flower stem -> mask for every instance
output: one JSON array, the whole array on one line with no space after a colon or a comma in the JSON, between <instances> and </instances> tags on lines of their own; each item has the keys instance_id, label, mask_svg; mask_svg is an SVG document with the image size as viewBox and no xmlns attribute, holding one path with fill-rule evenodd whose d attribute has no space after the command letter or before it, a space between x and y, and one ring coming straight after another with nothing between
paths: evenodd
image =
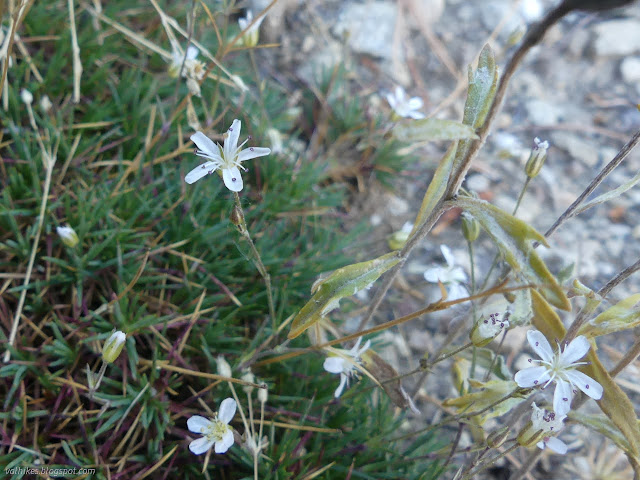
<instances>
[{"instance_id":1,"label":"flower stem","mask_svg":"<svg viewBox=\"0 0 640 480\"><path fill-rule=\"evenodd\" d=\"M246 223L245 217L238 193L233 193L236 210L238 214L238 222L237 227L240 233L247 241L253 254L255 266L264 280L266 287L268 300L269 310L272 322L272 328L276 330L276 316L271 283L271 278L266 268L263 263L260 255L249 233Z\"/></svg>"}]
</instances>

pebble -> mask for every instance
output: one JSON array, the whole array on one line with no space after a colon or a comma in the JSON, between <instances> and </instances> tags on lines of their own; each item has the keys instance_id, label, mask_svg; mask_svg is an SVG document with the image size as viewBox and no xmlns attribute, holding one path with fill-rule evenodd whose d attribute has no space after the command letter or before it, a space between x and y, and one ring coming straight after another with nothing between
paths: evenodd
<instances>
[{"instance_id":1,"label":"pebble","mask_svg":"<svg viewBox=\"0 0 640 480\"><path fill-rule=\"evenodd\" d=\"M622 62L620 68L622 76L625 82L630 84L634 84L640 82L640 57L626 57Z\"/></svg>"},{"instance_id":2,"label":"pebble","mask_svg":"<svg viewBox=\"0 0 640 480\"><path fill-rule=\"evenodd\" d=\"M564 113L564 108L556 103L555 103L537 98L534 98L526 102L527 117L531 124L539 126L542 125L547 126L557 124L563 119Z\"/></svg>"},{"instance_id":3,"label":"pebble","mask_svg":"<svg viewBox=\"0 0 640 480\"><path fill-rule=\"evenodd\" d=\"M395 2L378 1L365 4L348 3L339 16L337 24L332 29L333 33L340 38L346 37L347 44L356 52L366 54L385 59L391 59L393 52L393 36L397 13L397 7Z\"/></svg>"},{"instance_id":4,"label":"pebble","mask_svg":"<svg viewBox=\"0 0 640 480\"><path fill-rule=\"evenodd\" d=\"M594 167L598 164L600 159L598 147L590 143L582 136L565 132L558 132L553 135L554 142L553 145L565 151L572 157L572 161L576 161L581 162L590 167Z\"/></svg>"},{"instance_id":5,"label":"pebble","mask_svg":"<svg viewBox=\"0 0 640 480\"><path fill-rule=\"evenodd\" d=\"M640 52L640 22L634 19L621 19L607 21L599 24L594 27L596 38L593 45L596 55L601 56L621 56L630 55Z\"/></svg>"}]
</instances>

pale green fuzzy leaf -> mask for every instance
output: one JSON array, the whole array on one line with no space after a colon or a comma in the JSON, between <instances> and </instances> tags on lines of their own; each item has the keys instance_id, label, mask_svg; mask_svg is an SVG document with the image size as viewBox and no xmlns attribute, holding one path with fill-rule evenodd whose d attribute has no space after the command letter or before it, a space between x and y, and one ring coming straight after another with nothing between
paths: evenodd
<instances>
[{"instance_id":1,"label":"pale green fuzzy leaf","mask_svg":"<svg viewBox=\"0 0 640 480\"><path fill-rule=\"evenodd\" d=\"M454 142L449 148L443 157L435 172L423 199L422 203L409 238L414 235L415 232L420 229L429 215L445 193L447 186L449 177L451 173L457 147L457 142Z\"/></svg>"},{"instance_id":2,"label":"pale green fuzzy leaf","mask_svg":"<svg viewBox=\"0 0 640 480\"><path fill-rule=\"evenodd\" d=\"M472 139L478 138L475 132L475 129L468 125L452 120L432 118L404 121L398 123L393 129L394 136L401 141L414 142L423 142L445 140Z\"/></svg>"},{"instance_id":3,"label":"pale green fuzzy leaf","mask_svg":"<svg viewBox=\"0 0 640 480\"><path fill-rule=\"evenodd\" d=\"M452 406L457 408L460 413L471 413L483 410L518 389L518 385L513 380L494 380L483 383L476 380L470 380L471 386L475 389L482 389L472 393L468 393L457 398L448 399L443 402L443 406ZM470 417L470 421L479 425L483 425L488 419L503 415L512 409L524 400L526 396L517 395L498 403L482 414Z\"/></svg>"},{"instance_id":4,"label":"pale green fuzzy leaf","mask_svg":"<svg viewBox=\"0 0 640 480\"><path fill-rule=\"evenodd\" d=\"M469 66L469 87L464 109L463 123L472 127L476 130L482 126L490 109L494 99L499 79L498 71L495 60L495 55L487 43L484 47L479 56L477 69L474 72ZM471 140L462 140L457 151L455 162L455 168L456 170L466 155L471 144Z\"/></svg>"},{"instance_id":5,"label":"pale green fuzzy leaf","mask_svg":"<svg viewBox=\"0 0 640 480\"><path fill-rule=\"evenodd\" d=\"M615 332L634 328L640 325L640 308L631 308L640 301L640 294L635 294L621 301L608 309L582 326L577 334L584 335L590 338Z\"/></svg>"},{"instance_id":6,"label":"pale green fuzzy leaf","mask_svg":"<svg viewBox=\"0 0 640 480\"><path fill-rule=\"evenodd\" d=\"M399 252L391 252L376 259L351 265L338 269L324 279L320 280L314 284L313 292L315 292L309 302L301 309L292 322L292 326L288 335L289 339L295 338L330 312L339 306L339 301L343 298L351 296L375 282L381 275L399 262Z\"/></svg>"},{"instance_id":7,"label":"pale green fuzzy leaf","mask_svg":"<svg viewBox=\"0 0 640 480\"><path fill-rule=\"evenodd\" d=\"M548 247L546 239L529 225L495 206L485 201L469 197L460 197L455 201L458 206L476 218L498 247L507 262L515 272L522 274L526 280L537 285L542 294L555 306L564 310L571 310L571 306L563 290L533 248L531 241L537 241Z\"/></svg>"},{"instance_id":8,"label":"pale green fuzzy leaf","mask_svg":"<svg viewBox=\"0 0 640 480\"><path fill-rule=\"evenodd\" d=\"M569 418L605 436L614 442L613 443L623 450L628 451L629 449L629 444L625 437L611 420L607 416L598 414L586 414L575 410L571 410L568 415Z\"/></svg>"},{"instance_id":9,"label":"pale green fuzzy leaf","mask_svg":"<svg viewBox=\"0 0 640 480\"><path fill-rule=\"evenodd\" d=\"M640 180L640 170L634 177L627 182L616 188L599 196L588 202L579 207L574 213L574 215L577 215L596 205L600 204L615 198L619 196L627 191L636 185Z\"/></svg>"}]
</instances>

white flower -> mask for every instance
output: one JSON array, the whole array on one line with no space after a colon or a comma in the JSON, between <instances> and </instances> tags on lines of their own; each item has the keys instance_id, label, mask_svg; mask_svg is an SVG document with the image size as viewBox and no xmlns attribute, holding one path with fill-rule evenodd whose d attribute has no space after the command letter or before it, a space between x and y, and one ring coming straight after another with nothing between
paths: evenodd
<instances>
[{"instance_id":1,"label":"white flower","mask_svg":"<svg viewBox=\"0 0 640 480\"><path fill-rule=\"evenodd\" d=\"M567 445L561 440L554 436L564 427L563 422L567 415L561 415L539 408L534 402L532 405L533 410L530 423L518 436L519 443L524 444L535 442L538 448L543 449L547 447L556 453L564 455L567 451Z\"/></svg>"},{"instance_id":2,"label":"white flower","mask_svg":"<svg viewBox=\"0 0 640 480\"><path fill-rule=\"evenodd\" d=\"M335 349L339 356L330 356L324 360L323 368L330 373L339 374L341 378L339 386L334 393L334 397L338 398L347 384L349 379L353 376L357 376L356 367L361 362L360 357L370 346L371 341L367 340L362 348L360 348L361 336L350 350Z\"/></svg>"},{"instance_id":3,"label":"white flower","mask_svg":"<svg viewBox=\"0 0 640 480\"><path fill-rule=\"evenodd\" d=\"M598 400L602 397L603 389L599 383L575 368L587 362L576 362L585 356L591 345L585 336L578 336L562 350L559 345L557 353L553 352L549 343L541 332L531 329L527 334L528 341L532 348L542 360L535 360L529 359L529 362L536 362L542 365L524 369L516 373L514 379L520 387L527 388L536 386L544 383L544 388L552 382L556 382L556 388L554 393L553 406L556 415L565 415L569 412L574 393L577 393L576 387L593 399Z\"/></svg>"},{"instance_id":4,"label":"white flower","mask_svg":"<svg viewBox=\"0 0 640 480\"><path fill-rule=\"evenodd\" d=\"M425 280L431 283L437 283L439 281L448 286L448 300L453 301L468 296L468 292L462 283L467 280L466 274L462 268L456 264L455 258L449 248L445 245L441 245L440 249L447 263L447 267L434 266L423 273Z\"/></svg>"},{"instance_id":5,"label":"white flower","mask_svg":"<svg viewBox=\"0 0 640 480\"><path fill-rule=\"evenodd\" d=\"M228 425L235 415L236 409L236 401L230 397L221 402L219 413L211 420L201 416L196 415L189 418L187 422L188 428L192 433L201 433L203 437L196 439L190 443L189 448L192 453L199 455L208 451L213 444L216 453L224 453L234 444L234 438L232 428Z\"/></svg>"},{"instance_id":6,"label":"white flower","mask_svg":"<svg viewBox=\"0 0 640 480\"><path fill-rule=\"evenodd\" d=\"M243 187L243 182L240 173L239 167L245 169L240 165L243 161L270 154L270 148L251 147L247 149L240 150L247 140L238 147L238 142L241 126L241 122L235 118L226 135L223 147L215 143L199 130L189 138L198 146L195 153L210 160L194 169L185 176L186 183L191 184L205 176L219 169L222 169L222 177L225 185L230 191L239 192Z\"/></svg>"},{"instance_id":7,"label":"white flower","mask_svg":"<svg viewBox=\"0 0 640 480\"><path fill-rule=\"evenodd\" d=\"M391 107L398 116L407 118L420 119L425 118L425 115L417 110L423 107L423 100L419 97L408 98L408 97L403 87L397 86L393 94L389 93L385 95L388 102Z\"/></svg>"},{"instance_id":8,"label":"white flower","mask_svg":"<svg viewBox=\"0 0 640 480\"><path fill-rule=\"evenodd\" d=\"M177 43L172 45L172 61L169 70L171 76L177 77L183 65L184 60L184 68L181 75L186 78L189 65L195 63L199 52L198 48L192 45L189 45L186 52L186 57L179 45Z\"/></svg>"},{"instance_id":9,"label":"white flower","mask_svg":"<svg viewBox=\"0 0 640 480\"><path fill-rule=\"evenodd\" d=\"M238 23L241 30L244 31L244 35L242 37L242 41L245 45L253 47L257 45L259 36L259 28L261 24L265 17L263 14L250 28L249 26L253 20L253 15L251 10L247 10L247 14L246 18L239 18Z\"/></svg>"},{"instance_id":10,"label":"white flower","mask_svg":"<svg viewBox=\"0 0 640 480\"><path fill-rule=\"evenodd\" d=\"M24 103L29 105L32 104L33 100L33 96L31 92L30 91L26 89L22 89L20 93L21 99Z\"/></svg>"}]
</instances>

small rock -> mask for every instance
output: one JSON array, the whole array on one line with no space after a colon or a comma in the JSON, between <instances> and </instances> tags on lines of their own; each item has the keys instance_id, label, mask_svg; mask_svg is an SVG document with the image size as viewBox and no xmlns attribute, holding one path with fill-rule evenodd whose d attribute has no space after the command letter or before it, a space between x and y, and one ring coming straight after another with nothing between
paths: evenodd
<instances>
[{"instance_id":1,"label":"small rock","mask_svg":"<svg viewBox=\"0 0 640 480\"><path fill-rule=\"evenodd\" d=\"M640 82L640 57L626 57L622 62L620 68L622 76L625 82L632 84Z\"/></svg>"},{"instance_id":2,"label":"small rock","mask_svg":"<svg viewBox=\"0 0 640 480\"><path fill-rule=\"evenodd\" d=\"M563 108L555 103L535 98L530 100L526 104L526 108L529 121L534 125L545 125L545 126L557 124L563 119Z\"/></svg>"},{"instance_id":3,"label":"small rock","mask_svg":"<svg viewBox=\"0 0 640 480\"><path fill-rule=\"evenodd\" d=\"M393 34L397 15L397 7L395 3L384 1L378 1L365 4L348 3L340 15L337 23L333 28L333 33L339 37L347 37L347 44L356 52L387 59L391 59L392 55Z\"/></svg>"},{"instance_id":4,"label":"small rock","mask_svg":"<svg viewBox=\"0 0 640 480\"><path fill-rule=\"evenodd\" d=\"M582 137L570 133L562 132L553 135L554 141L554 145L568 153L572 157L572 161L575 160L583 163L590 167L593 167L597 165L599 161L599 152L597 146L590 144Z\"/></svg>"},{"instance_id":5,"label":"small rock","mask_svg":"<svg viewBox=\"0 0 640 480\"><path fill-rule=\"evenodd\" d=\"M640 22L634 19L620 19L616 20L607 21L595 26L596 39L594 43L594 49L596 54L600 56L620 56L629 55L640 52Z\"/></svg>"}]
</instances>

